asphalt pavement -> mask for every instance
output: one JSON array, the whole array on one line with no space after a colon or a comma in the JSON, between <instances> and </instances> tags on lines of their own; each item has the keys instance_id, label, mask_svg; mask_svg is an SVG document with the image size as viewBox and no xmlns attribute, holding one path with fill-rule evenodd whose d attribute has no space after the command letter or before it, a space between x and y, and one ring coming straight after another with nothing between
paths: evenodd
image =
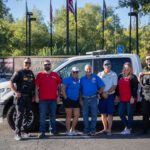
<instances>
[{"instance_id":1,"label":"asphalt pavement","mask_svg":"<svg viewBox=\"0 0 150 150\"><path fill-rule=\"evenodd\" d=\"M113 125L113 135L109 136L105 134L98 134L98 133L102 128L102 124L100 120L98 120L97 129L97 134L94 136L84 136L82 133L83 127L83 123L82 119L80 120L77 128L79 132L80 135L76 136L66 136L65 133L65 120L63 119L57 119L57 126L59 134L55 136L49 136L48 132L47 134L47 138L43 139L38 139L38 132L36 131L31 133L31 137L24 139L21 141L15 141L14 138L14 131L11 130L6 121L5 119L3 123L0 123L0 150L150 150L150 133L146 135L141 134L141 117L136 117L136 121L134 123L134 129L132 134L130 135L120 135L120 131L123 129L123 125L118 117L115 117Z\"/></svg>"}]
</instances>

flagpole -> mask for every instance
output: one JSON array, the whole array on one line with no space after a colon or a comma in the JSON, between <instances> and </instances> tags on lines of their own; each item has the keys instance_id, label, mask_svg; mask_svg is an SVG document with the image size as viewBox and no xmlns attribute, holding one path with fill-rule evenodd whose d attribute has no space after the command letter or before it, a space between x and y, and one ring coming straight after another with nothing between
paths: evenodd
<instances>
[{"instance_id":1,"label":"flagpole","mask_svg":"<svg viewBox=\"0 0 150 150\"><path fill-rule=\"evenodd\" d=\"M68 0L66 0L66 53L68 56L69 52L69 5Z\"/></svg>"},{"instance_id":2,"label":"flagpole","mask_svg":"<svg viewBox=\"0 0 150 150\"><path fill-rule=\"evenodd\" d=\"M28 8L27 4L27 0L26 0L25 4L26 2L25 6L26 4L26 56L28 53L28 14L27 16L28 11L27 6Z\"/></svg>"},{"instance_id":3,"label":"flagpole","mask_svg":"<svg viewBox=\"0 0 150 150\"><path fill-rule=\"evenodd\" d=\"M105 36L104 32L105 28L104 22L105 20L105 16L104 12L105 14L104 9L104 0L103 1L103 13L102 26L102 49L104 49L105 45L105 39L104 41Z\"/></svg>"},{"instance_id":4,"label":"flagpole","mask_svg":"<svg viewBox=\"0 0 150 150\"><path fill-rule=\"evenodd\" d=\"M77 11L77 0L75 2L75 16L76 30L76 55L78 55L78 24Z\"/></svg>"},{"instance_id":5,"label":"flagpole","mask_svg":"<svg viewBox=\"0 0 150 150\"><path fill-rule=\"evenodd\" d=\"M53 44L53 32L52 34L53 30L53 22L52 9L52 0L50 0L50 44L51 54L52 56L53 46L52 48Z\"/></svg>"},{"instance_id":6,"label":"flagpole","mask_svg":"<svg viewBox=\"0 0 150 150\"><path fill-rule=\"evenodd\" d=\"M130 20L129 31L129 53L132 53L132 30L131 32L132 28L132 18L130 14ZM132 7L130 5L130 13L132 12Z\"/></svg>"}]
</instances>

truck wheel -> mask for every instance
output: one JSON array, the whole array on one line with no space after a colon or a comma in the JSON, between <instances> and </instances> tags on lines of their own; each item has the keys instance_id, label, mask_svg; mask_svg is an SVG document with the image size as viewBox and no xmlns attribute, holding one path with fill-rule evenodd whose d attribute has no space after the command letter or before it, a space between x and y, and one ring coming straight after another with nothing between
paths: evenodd
<instances>
[{"instance_id":1,"label":"truck wheel","mask_svg":"<svg viewBox=\"0 0 150 150\"><path fill-rule=\"evenodd\" d=\"M34 125L38 124L37 123L37 116L38 118L37 114L39 113L35 112L32 111L34 110L36 111L36 109L34 109L32 110L31 109L29 116L23 118L23 122L22 129L23 129L25 125L27 129L30 130L35 129ZM13 107L12 105L8 111L7 116L7 120L10 127L14 130L15 128L16 112L14 104Z\"/></svg>"}]
</instances>

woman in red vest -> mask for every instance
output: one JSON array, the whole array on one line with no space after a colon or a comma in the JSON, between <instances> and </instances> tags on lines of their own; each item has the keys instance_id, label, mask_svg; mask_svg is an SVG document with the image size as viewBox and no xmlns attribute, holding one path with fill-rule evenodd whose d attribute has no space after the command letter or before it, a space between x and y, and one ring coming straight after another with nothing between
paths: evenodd
<instances>
[{"instance_id":1,"label":"woman in red vest","mask_svg":"<svg viewBox=\"0 0 150 150\"><path fill-rule=\"evenodd\" d=\"M133 73L132 67L131 63L127 62L123 65L123 69L121 74L119 75L118 80L117 94L118 98L116 98L120 100L119 107L119 111L118 109L119 115L122 121L125 126L125 129L120 133L124 135L129 134L131 133L133 121L133 116L135 104L136 99L137 99L138 81L137 77ZM126 111L127 112L128 120L126 117Z\"/></svg>"}]
</instances>

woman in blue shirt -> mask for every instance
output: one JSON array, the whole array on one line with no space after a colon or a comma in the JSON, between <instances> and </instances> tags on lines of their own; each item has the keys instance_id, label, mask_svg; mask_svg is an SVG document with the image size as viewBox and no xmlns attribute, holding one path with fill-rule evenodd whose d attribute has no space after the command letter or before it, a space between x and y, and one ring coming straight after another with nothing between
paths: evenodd
<instances>
[{"instance_id":1,"label":"woman in blue shirt","mask_svg":"<svg viewBox=\"0 0 150 150\"><path fill-rule=\"evenodd\" d=\"M80 86L80 82L78 76L79 69L77 67L73 67L71 70L71 75L63 80L62 92L64 99L63 101L66 113L66 127L67 131L66 134L70 136L73 135L77 135L77 132L75 130L76 124L77 126L78 119L80 115L80 106L79 102ZM72 127L71 124L72 114L74 116L72 124Z\"/></svg>"}]
</instances>

